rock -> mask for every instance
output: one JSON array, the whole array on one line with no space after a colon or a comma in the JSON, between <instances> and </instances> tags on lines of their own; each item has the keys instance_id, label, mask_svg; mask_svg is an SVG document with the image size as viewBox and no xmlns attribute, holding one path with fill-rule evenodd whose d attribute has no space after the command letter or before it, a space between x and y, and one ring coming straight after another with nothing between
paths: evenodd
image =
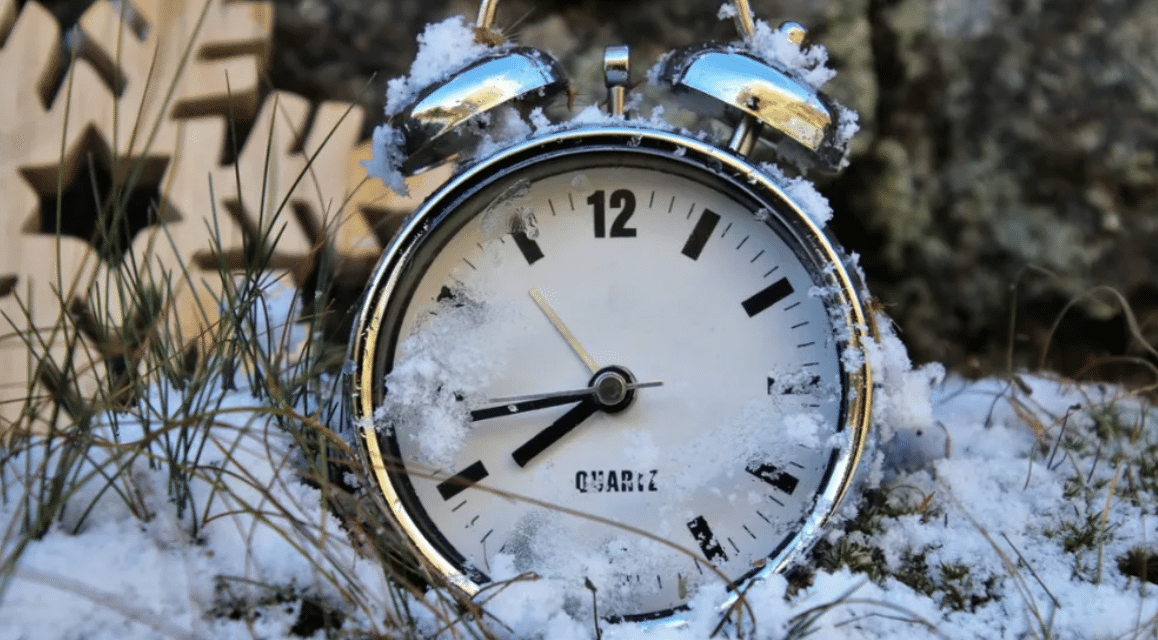
<instances>
[{"instance_id":1,"label":"rock","mask_svg":"<svg viewBox=\"0 0 1158 640\"><path fill-rule=\"evenodd\" d=\"M849 213L868 234L844 238L846 245L862 254L872 287L901 326L917 360L936 359L958 364L977 357L988 372L1002 371L1010 335L1006 327L1016 310L1015 359L1018 364L1036 363L1045 348L1049 328L1066 303L1099 284L1117 288L1148 321L1153 341L1158 259L1155 207L1158 203L1158 180L1153 151L1158 145L1158 2L1058 3L959 3L906 0L878 4L870 17L880 96L876 136L849 176L829 188L844 191ZM1074 342L1051 345L1062 357L1049 362L1071 373L1108 356L1140 352L1127 345L1122 309L1104 296L1079 302L1066 321Z\"/></svg>"}]
</instances>

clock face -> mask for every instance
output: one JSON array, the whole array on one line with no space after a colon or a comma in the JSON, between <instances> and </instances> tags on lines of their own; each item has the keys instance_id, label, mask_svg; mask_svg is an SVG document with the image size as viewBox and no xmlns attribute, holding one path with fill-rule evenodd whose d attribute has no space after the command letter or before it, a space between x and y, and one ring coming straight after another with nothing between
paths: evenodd
<instances>
[{"instance_id":1,"label":"clock face","mask_svg":"<svg viewBox=\"0 0 1158 640\"><path fill-rule=\"evenodd\" d=\"M593 144L495 168L454 186L410 224L383 261L361 325L371 365L358 365L367 386L359 415L377 418L366 439L371 459L378 460L378 482L403 526L434 564L468 589L529 571L560 586L569 608L590 607L594 596L600 615L632 619L670 616L707 583L735 584L763 570L778 569L808 541L845 489L861 443L867 392L842 365L849 340L847 278L779 194L704 168L695 148L673 151L645 143L613 150Z\"/></svg>"}]
</instances>

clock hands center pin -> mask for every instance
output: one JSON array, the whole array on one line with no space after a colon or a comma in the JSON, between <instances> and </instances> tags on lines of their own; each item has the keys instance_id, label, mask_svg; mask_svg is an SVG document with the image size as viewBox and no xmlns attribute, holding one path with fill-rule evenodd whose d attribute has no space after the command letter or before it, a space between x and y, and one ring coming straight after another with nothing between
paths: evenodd
<instances>
[{"instance_id":1,"label":"clock hands center pin","mask_svg":"<svg viewBox=\"0 0 1158 640\"><path fill-rule=\"evenodd\" d=\"M493 407L472 412L472 420L496 417L505 409L506 414L569 403L579 399L579 403L514 451L511 456L520 467L524 467L531 461L599 411L610 414L622 412L629 407L634 399L636 389L661 385L663 382L637 383L630 370L620 366L611 366L600 368L537 288L530 288L528 293L542 312L579 358L593 374L588 386L581 394L571 395L565 392L513 403L504 407Z\"/></svg>"},{"instance_id":2,"label":"clock hands center pin","mask_svg":"<svg viewBox=\"0 0 1158 640\"><path fill-rule=\"evenodd\" d=\"M645 386L659 386L655 383L636 384L632 374L625 367L611 366L600 370L592 377L589 388L590 392L575 406L514 451L511 456L520 467L524 467L533 459L565 436L597 412L614 413L622 412L630 406L635 396L635 389Z\"/></svg>"}]
</instances>

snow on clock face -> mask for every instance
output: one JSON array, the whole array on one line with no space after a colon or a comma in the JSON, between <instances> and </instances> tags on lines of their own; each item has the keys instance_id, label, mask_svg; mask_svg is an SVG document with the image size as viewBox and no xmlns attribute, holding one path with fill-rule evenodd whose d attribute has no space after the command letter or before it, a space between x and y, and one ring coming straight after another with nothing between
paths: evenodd
<instances>
[{"instance_id":1,"label":"snow on clock face","mask_svg":"<svg viewBox=\"0 0 1158 640\"><path fill-rule=\"evenodd\" d=\"M355 416L362 419L366 449L393 514L431 564L470 594L490 582L529 572L564 589L568 608L591 607L593 588L600 615L632 620L672 616L706 583L738 584L763 571L779 570L802 552L845 491L863 440L868 402L867 375L856 364L860 310L839 256L778 189L734 158L673 134L604 131L533 141L493 159L442 188L401 233L378 267L356 333Z\"/></svg>"}]
</instances>

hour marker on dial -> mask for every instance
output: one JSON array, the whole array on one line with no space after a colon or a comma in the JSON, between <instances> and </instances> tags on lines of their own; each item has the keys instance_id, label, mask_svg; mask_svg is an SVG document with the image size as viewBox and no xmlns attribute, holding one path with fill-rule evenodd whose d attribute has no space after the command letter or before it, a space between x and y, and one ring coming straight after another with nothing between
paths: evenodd
<instances>
[{"instance_id":1,"label":"hour marker on dial","mask_svg":"<svg viewBox=\"0 0 1158 640\"><path fill-rule=\"evenodd\" d=\"M687 523L687 527L692 534L704 555L706 559L710 561L720 560L727 561L727 555L712 531L706 520L703 516L698 516Z\"/></svg>"},{"instance_id":2,"label":"hour marker on dial","mask_svg":"<svg viewBox=\"0 0 1158 640\"><path fill-rule=\"evenodd\" d=\"M782 382L778 384L775 378L771 376L767 377L767 394L772 395L778 392L783 395L807 395L813 393L820 388L821 376L814 375L809 377L807 381L803 381L798 384L791 383L785 384Z\"/></svg>"},{"instance_id":3,"label":"hour marker on dial","mask_svg":"<svg viewBox=\"0 0 1158 640\"><path fill-rule=\"evenodd\" d=\"M449 500L476 483L487 477L489 473L484 465L481 461L477 461L457 474L438 484L437 488L444 500Z\"/></svg>"},{"instance_id":4,"label":"hour marker on dial","mask_svg":"<svg viewBox=\"0 0 1158 640\"><path fill-rule=\"evenodd\" d=\"M537 242L529 237L525 232L521 231L511 233L518 248L530 266L544 257L543 253Z\"/></svg>"},{"instance_id":5,"label":"hour marker on dial","mask_svg":"<svg viewBox=\"0 0 1158 640\"><path fill-rule=\"evenodd\" d=\"M742 303L744 309L749 317L753 317L793 294L794 290L787 278L781 278L749 298Z\"/></svg>"},{"instance_id":6,"label":"hour marker on dial","mask_svg":"<svg viewBox=\"0 0 1158 640\"><path fill-rule=\"evenodd\" d=\"M795 491L799 483L799 478L781 470L777 467L769 464L757 464L753 463L748 465L746 471L761 480L769 484L785 494L792 495Z\"/></svg>"},{"instance_id":7,"label":"hour marker on dial","mask_svg":"<svg viewBox=\"0 0 1158 640\"><path fill-rule=\"evenodd\" d=\"M704 209L683 248L682 253L693 260L697 260L715 228L721 219L719 215L707 209Z\"/></svg>"}]
</instances>

